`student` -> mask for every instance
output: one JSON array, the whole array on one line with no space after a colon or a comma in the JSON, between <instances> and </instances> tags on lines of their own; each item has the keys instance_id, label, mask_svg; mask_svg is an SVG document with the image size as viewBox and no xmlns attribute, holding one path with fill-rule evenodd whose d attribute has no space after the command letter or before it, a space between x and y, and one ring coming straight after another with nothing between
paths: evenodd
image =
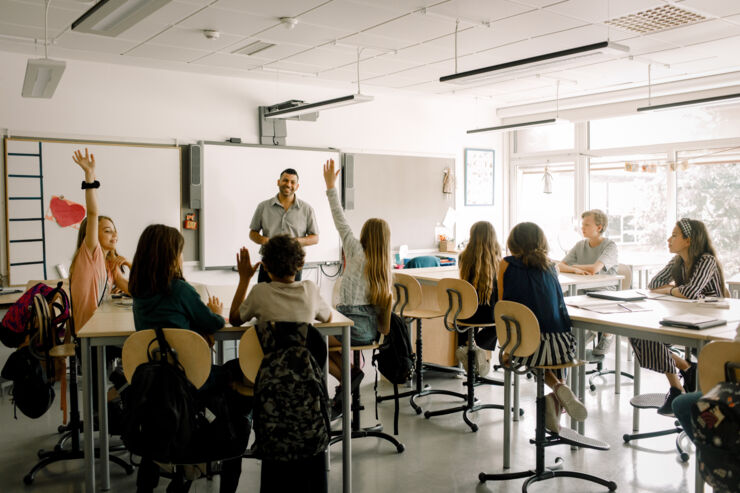
<instances>
[{"instance_id":1,"label":"student","mask_svg":"<svg viewBox=\"0 0 740 493\"><path fill-rule=\"evenodd\" d=\"M140 236L130 275L129 285L133 300L134 325L137 331L155 328L177 328L196 331L207 338L225 326L225 320L220 314L223 310L223 305L218 298L210 296L206 305L194 288L184 280L182 272L184 238L177 229L164 225L149 225ZM220 493L232 493L236 491L241 471L241 456L236 458L224 460L220 477ZM151 493L157 485L159 477L159 467L153 461L142 459L137 478L137 493ZM199 398L208 399L210 394L225 393L228 387L227 371L220 367L213 367L209 378L199 391ZM183 484L171 484L167 491L189 491L190 481ZM244 408L239 410L245 414L250 411Z\"/></svg>"},{"instance_id":2,"label":"student","mask_svg":"<svg viewBox=\"0 0 740 493\"><path fill-rule=\"evenodd\" d=\"M683 218L675 224L671 236L667 239L669 251L676 255L649 283L650 290L655 293L665 294L684 299L699 299L707 296L724 297L724 276L705 225L701 221ZM660 415L673 416L672 403L684 390L695 391L696 377L696 364L688 362L671 351L669 345L660 342L631 338L630 341L641 367L665 374L670 386L663 405L657 410ZM683 387L676 372L677 367L683 379Z\"/></svg>"},{"instance_id":3,"label":"student","mask_svg":"<svg viewBox=\"0 0 740 493\"><path fill-rule=\"evenodd\" d=\"M354 236L344 214L335 185L338 174L333 160L327 160L323 169L326 191L335 226L341 238L346 265L341 280L337 310L355 322L351 330L351 344L359 346L371 344L378 339L380 333L385 334L389 333L392 298L391 290L392 280L390 248L390 229L386 221L376 218L368 219L363 225L359 240ZM332 351L329 356L330 372L341 384L341 351ZM351 370L351 392L358 387L364 375L362 370L353 366ZM341 387L338 387L333 403L334 418L342 408L341 396ZM329 346L341 346L341 339L333 336L329 338Z\"/></svg>"},{"instance_id":4,"label":"student","mask_svg":"<svg viewBox=\"0 0 740 493\"><path fill-rule=\"evenodd\" d=\"M584 275L609 274L616 274L618 262L617 246L615 242L603 236L608 223L608 219L605 213L597 208L584 212L581 216L582 220L581 229L584 239L574 245L562 261L558 263L558 269L564 273L572 273ZM593 350L593 354L598 356L606 354L613 340L613 335L603 333L597 345Z\"/></svg>"},{"instance_id":5,"label":"student","mask_svg":"<svg viewBox=\"0 0 740 493\"><path fill-rule=\"evenodd\" d=\"M100 186L100 182L96 180L96 165L94 155L85 150L84 156L78 149L73 156L73 160L85 173L82 188L85 192L85 199L87 215L80 225L75 253L70 268L70 291L73 304L73 313L76 332L80 330L92 316L104 298L115 289L128 293L128 282L123 275L122 266L131 268L131 264L123 257L117 254L116 247L118 237L114 222L108 217L99 215L98 209L97 190Z\"/></svg>"},{"instance_id":6,"label":"student","mask_svg":"<svg viewBox=\"0 0 740 493\"><path fill-rule=\"evenodd\" d=\"M516 225L511 231L507 241L507 247L511 254L499 263L498 294L500 300L508 300L521 303L531 309L536 316L540 326L541 340L539 347L531 356L517 359L520 364L536 366L559 365L572 361L575 357L576 341L571 329L571 321L566 310L562 292L555 267L548 259L548 244L543 231L535 223L526 222ZM552 432L559 433L560 427L559 421L562 407L574 420L583 421L587 416L587 410L565 383L562 377L549 370L545 374L545 382L554 392L546 395L546 428Z\"/></svg>"},{"instance_id":7,"label":"student","mask_svg":"<svg viewBox=\"0 0 740 493\"><path fill-rule=\"evenodd\" d=\"M497 275L501 258L501 249L494 229L490 222L480 221L472 225L470 231L470 237L466 247L460 254L458 259L459 263L460 278L467 281L476 289L479 305L477 310L473 316L461 321L467 323L494 324L494 306L498 298ZM494 350L496 346L496 327L484 327L479 330L475 329L475 341L479 347L476 352L477 362L477 370L480 376L484 376L490 371L490 363L483 349ZM456 356L467 369L467 354L468 332L457 333L457 345Z\"/></svg>"},{"instance_id":8,"label":"student","mask_svg":"<svg viewBox=\"0 0 740 493\"><path fill-rule=\"evenodd\" d=\"M230 308L230 321L233 326L238 326L256 317L258 322L296 322L301 323L328 322L331 318L331 309L319 295L318 287L310 280L294 281L303 264L305 253L297 240L286 235L274 236L265 244L261 263L270 278L271 283L259 283L252 288L249 295L245 297L250 280L258 270L260 263L251 265L249 251L244 246L236 256L239 275L239 283ZM286 491L326 492L328 484L324 452L306 459L287 461L263 459L261 469L261 492L266 493Z\"/></svg>"},{"instance_id":9,"label":"student","mask_svg":"<svg viewBox=\"0 0 740 493\"><path fill-rule=\"evenodd\" d=\"M291 167L282 171L277 182L278 192L276 196L259 203L251 221L249 237L252 241L260 245L260 253L263 253L264 246L271 237L283 234L296 238L301 246L307 246L317 244L319 240L319 232L313 208L306 202L298 199L295 192L299 189L299 179L297 171ZM270 276L261 268L258 277L258 282L270 282ZM299 270L295 277L296 281L301 281L301 271Z\"/></svg>"}]
</instances>

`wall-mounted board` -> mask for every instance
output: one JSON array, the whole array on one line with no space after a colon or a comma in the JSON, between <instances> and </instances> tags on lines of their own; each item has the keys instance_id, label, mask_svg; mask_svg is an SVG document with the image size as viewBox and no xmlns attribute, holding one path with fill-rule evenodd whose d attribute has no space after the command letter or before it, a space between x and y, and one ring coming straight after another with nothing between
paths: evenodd
<instances>
[{"instance_id":1,"label":"wall-mounted board","mask_svg":"<svg viewBox=\"0 0 740 493\"><path fill-rule=\"evenodd\" d=\"M334 226L326 195L322 171L323 164L329 159L334 159L337 164L341 163L339 150L204 142L202 162L202 207L200 219L201 245L201 268L221 268L235 266L235 255L242 246L248 247L253 262L259 259L259 246L249 239L249 226L256 207L262 201L275 196L278 192L277 183L281 171L287 168L294 168L299 173L299 188L296 193L297 197L309 203L315 211L319 229L319 244L306 247L306 264L338 262L342 256L339 236Z\"/></svg>"},{"instance_id":2,"label":"wall-mounted board","mask_svg":"<svg viewBox=\"0 0 740 493\"><path fill-rule=\"evenodd\" d=\"M118 232L118 252L132 261L140 234L148 224L161 223L180 229L181 179L181 156L179 147L129 144L8 138L5 142L6 212L6 243L10 284L19 285L31 279L51 279L60 277L54 266L62 264L68 267L74 254L79 224L62 225L79 218L79 207L71 204L85 205L84 191L80 187L84 175L80 167L71 159L75 150L87 148L95 157L97 177L101 184L98 194L100 214L112 217ZM54 211L51 207L52 197L56 197Z\"/></svg>"}]
</instances>

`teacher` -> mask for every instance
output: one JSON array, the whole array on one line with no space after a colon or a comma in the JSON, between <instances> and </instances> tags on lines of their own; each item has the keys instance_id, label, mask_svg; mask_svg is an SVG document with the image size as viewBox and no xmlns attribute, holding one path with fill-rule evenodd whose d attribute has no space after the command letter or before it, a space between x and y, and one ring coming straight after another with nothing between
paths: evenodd
<instances>
[{"instance_id":1,"label":"teacher","mask_svg":"<svg viewBox=\"0 0 740 493\"><path fill-rule=\"evenodd\" d=\"M283 234L293 237L304 247L319 243L318 228L313 209L308 203L297 198L295 193L299 187L299 179L297 171L292 168L286 168L281 174L277 182L278 192L276 196L259 203L251 220L249 236L251 240L260 245L267 243L271 237ZM258 277L258 282L271 282L264 266L260 266ZM301 271L297 272L295 281L301 280Z\"/></svg>"}]
</instances>

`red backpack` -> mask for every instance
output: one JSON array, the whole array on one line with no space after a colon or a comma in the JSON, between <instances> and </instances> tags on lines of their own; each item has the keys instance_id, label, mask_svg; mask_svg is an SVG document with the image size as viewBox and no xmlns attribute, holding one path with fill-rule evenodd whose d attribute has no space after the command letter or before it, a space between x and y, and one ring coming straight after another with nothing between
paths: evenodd
<instances>
[{"instance_id":1,"label":"red backpack","mask_svg":"<svg viewBox=\"0 0 740 493\"><path fill-rule=\"evenodd\" d=\"M40 282L29 289L12 305L8 309L0 324L0 342L9 347L14 348L21 346L34 331L34 299L37 294L41 294L46 300L51 311L51 322L50 327L55 328L58 333L53 335L57 338L64 337L64 324L70 317L70 302L67 294L62 287L62 281L54 288ZM53 344L47 338L46 344Z\"/></svg>"}]
</instances>

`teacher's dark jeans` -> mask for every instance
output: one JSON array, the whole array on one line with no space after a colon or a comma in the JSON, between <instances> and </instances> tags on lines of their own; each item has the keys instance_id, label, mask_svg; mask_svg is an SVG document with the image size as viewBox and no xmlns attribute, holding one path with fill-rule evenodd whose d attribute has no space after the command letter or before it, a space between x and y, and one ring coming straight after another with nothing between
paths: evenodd
<instances>
[{"instance_id":1,"label":"teacher's dark jeans","mask_svg":"<svg viewBox=\"0 0 740 493\"><path fill-rule=\"evenodd\" d=\"M258 274L258 283L267 282L267 283L271 282L271 280L266 270L264 269L260 266ZM300 281L302 278L302 270L300 270L296 273L295 280L296 281Z\"/></svg>"}]
</instances>

